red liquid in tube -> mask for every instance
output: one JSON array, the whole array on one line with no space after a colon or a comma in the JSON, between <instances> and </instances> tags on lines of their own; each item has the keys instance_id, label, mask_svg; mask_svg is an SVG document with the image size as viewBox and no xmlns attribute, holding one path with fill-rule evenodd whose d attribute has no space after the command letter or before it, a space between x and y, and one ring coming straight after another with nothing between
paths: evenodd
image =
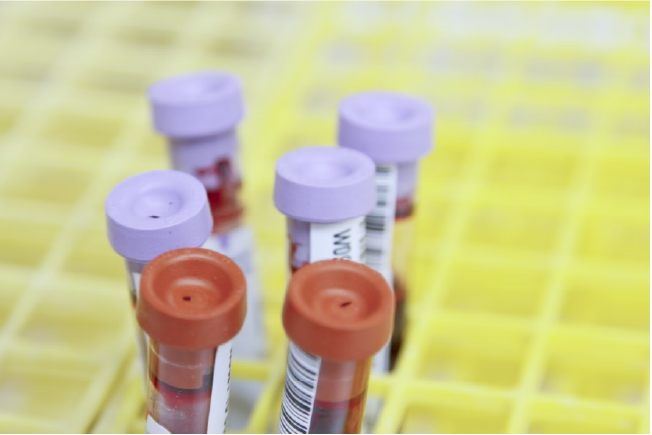
<instances>
[{"instance_id":1,"label":"red liquid in tube","mask_svg":"<svg viewBox=\"0 0 652 435\"><path fill-rule=\"evenodd\" d=\"M156 423L172 433L207 433L213 380L216 349L209 349L197 351L186 351L159 344L152 340L149 352L149 359L150 363L147 408L148 414Z\"/></svg>"},{"instance_id":2,"label":"red liquid in tube","mask_svg":"<svg viewBox=\"0 0 652 435\"><path fill-rule=\"evenodd\" d=\"M413 220L414 204L412 195L397 199L395 218L392 257L393 285L396 302L394 328L390 344L390 369L393 369L402 345L406 327L406 309L407 287L406 279L410 252L412 248L413 236Z\"/></svg>"},{"instance_id":3,"label":"red liquid in tube","mask_svg":"<svg viewBox=\"0 0 652 435\"><path fill-rule=\"evenodd\" d=\"M361 433L368 383L371 370L372 358L357 362L343 362L322 360L316 398L314 405L313 414L310 426L310 433Z\"/></svg>"}]
</instances>

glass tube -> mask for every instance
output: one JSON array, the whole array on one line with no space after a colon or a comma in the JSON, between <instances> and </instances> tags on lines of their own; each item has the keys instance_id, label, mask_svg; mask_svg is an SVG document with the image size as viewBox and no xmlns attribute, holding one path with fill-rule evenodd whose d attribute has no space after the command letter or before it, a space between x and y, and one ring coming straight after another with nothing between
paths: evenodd
<instances>
[{"instance_id":1,"label":"glass tube","mask_svg":"<svg viewBox=\"0 0 652 435\"><path fill-rule=\"evenodd\" d=\"M240 197L240 193L242 186L238 155L239 142L235 129L223 133L200 137L180 138L169 138L170 154L174 168L193 175L201 181L206 188L214 223L213 234L219 234L226 233L240 226L244 210Z\"/></svg>"},{"instance_id":2,"label":"glass tube","mask_svg":"<svg viewBox=\"0 0 652 435\"><path fill-rule=\"evenodd\" d=\"M368 384L373 357L362 361L342 362L322 359L321 364L316 397L314 405L313 414L310 424L309 433L321 433L336 434L361 433Z\"/></svg>"},{"instance_id":3,"label":"glass tube","mask_svg":"<svg viewBox=\"0 0 652 435\"><path fill-rule=\"evenodd\" d=\"M402 344L406 326L406 301L408 296L407 279L410 255L412 250L414 237L414 195L417 178L417 162L397 164L397 192L392 255L393 287L396 299L394 330L391 338L390 369L393 368Z\"/></svg>"},{"instance_id":4,"label":"glass tube","mask_svg":"<svg viewBox=\"0 0 652 435\"><path fill-rule=\"evenodd\" d=\"M149 353L149 380L147 400L148 432L153 424L158 424L170 433L207 433L216 349L207 349L195 351L176 348L150 340Z\"/></svg>"}]
</instances>

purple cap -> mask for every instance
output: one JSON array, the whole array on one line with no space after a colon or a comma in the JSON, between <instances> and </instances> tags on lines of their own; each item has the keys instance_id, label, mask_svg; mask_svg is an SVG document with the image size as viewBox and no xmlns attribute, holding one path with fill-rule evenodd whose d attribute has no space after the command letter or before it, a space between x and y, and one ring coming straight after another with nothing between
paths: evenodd
<instances>
[{"instance_id":1,"label":"purple cap","mask_svg":"<svg viewBox=\"0 0 652 435\"><path fill-rule=\"evenodd\" d=\"M205 187L192 176L179 171L167 170L156 170L135 175L124 180L115 186L108 195L105 202L108 238L111 245L118 254L129 259L139 261L150 261L159 255L173 249L189 247L199 247L205 242L212 230L212 220Z\"/></svg>"},{"instance_id":2,"label":"purple cap","mask_svg":"<svg viewBox=\"0 0 652 435\"><path fill-rule=\"evenodd\" d=\"M321 146L313 146L297 149L286 153L277 160L274 193L274 202L279 211L292 218L308 222L321 223L337 222L365 215L372 210L376 200L375 183L375 166L369 158L360 152L350 149Z\"/></svg>"},{"instance_id":3,"label":"purple cap","mask_svg":"<svg viewBox=\"0 0 652 435\"><path fill-rule=\"evenodd\" d=\"M416 97L395 92L379 91L369 91L353 94L343 99L339 107L338 141L340 146L355 149L369 156L377 163L394 163L415 161L427 154L433 147L433 138L434 111L428 102Z\"/></svg>"},{"instance_id":4,"label":"purple cap","mask_svg":"<svg viewBox=\"0 0 652 435\"><path fill-rule=\"evenodd\" d=\"M241 83L236 76L223 72L206 71L182 75L164 79L154 83L148 90L148 94L152 110L154 128L163 135L180 138L202 136L224 132L235 127L244 116L244 106Z\"/></svg>"}]
</instances>

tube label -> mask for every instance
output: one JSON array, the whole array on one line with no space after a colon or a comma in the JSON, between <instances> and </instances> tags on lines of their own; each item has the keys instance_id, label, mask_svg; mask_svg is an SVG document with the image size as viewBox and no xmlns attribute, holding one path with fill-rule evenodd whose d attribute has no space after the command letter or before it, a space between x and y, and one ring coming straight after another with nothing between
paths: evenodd
<instances>
[{"instance_id":1,"label":"tube label","mask_svg":"<svg viewBox=\"0 0 652 435\"><path fill-rule=\"evenodd\" d=\"M321 359L302 350L292 342L290 342L286 375L278 433L285 434L307 434L309 431L316 395Z\"/></svg>"},{"instance_id":2,"label":"tube label","mask_svg":"<svg viewBox=\"0 0 652 435\"><path fill-rule=\"evenodd\" d=\"M208 419L207 433L212 434L225 433L229 399L230 375L232 352L232 340L218 347L216 353L211 395L210 408Z\"/></svg>"},{"instance_id":3,"label":"tube label","mask_svg":"<svg viewBox=\"0 0 652 435\"><path fill-rule=\"evenodd\" d=\"M366 264L383 275L392 286L392 251L397 194L397 166L392 164L376 166L376 181L377 199L376 206L366 217Z\"/></svg>"},{"instance_id":4,"label":"tube label","mask_svg":"<svg viewBox=\"0 0 652 435\"><path fill-rule=\"evenodd\" d=\"M345 259L360 262L364 262L366 241L365 240L365 218L364 216L336 223L320 224L314 223L310 224L310 263L322 260L331 259Z\"/></svg>"},{"instance_id":5,"label":"tube label","mask_svg":"<svg viewBox=\"0 0 652 435\"><path fill-rule=\"evenodd\" d=\"M252 359L258 359L263 357L265 352L265 334L262 322L263 317L259 299L261 292L257 274L254 265L254 232L247 226L243 225L231 231L221 234L212 234L204 244L203 248L212 250L223 254L232 259L244 273L247 284L247 315L241 330L233 341L233 351L237 358Z\"/></svg>"}]
</instances>

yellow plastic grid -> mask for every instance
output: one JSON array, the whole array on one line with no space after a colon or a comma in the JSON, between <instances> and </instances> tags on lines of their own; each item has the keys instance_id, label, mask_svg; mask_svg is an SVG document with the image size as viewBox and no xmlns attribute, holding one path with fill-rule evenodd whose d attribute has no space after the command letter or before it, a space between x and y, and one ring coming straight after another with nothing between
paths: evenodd
<instances>
[{"instance_id":1,"label":"yellow plastic grid","mask_svg":"<svg viewBox=\"0 0 652 435\"><path fill-rule=\"evenodd\" d=\"M150 130L143 90L152 80L182 71L213 68L233 70L245 79L249 111L242 133L248 217L257 234L268 333L275 345L285 340L279 318L285 280L284 221L271 202L274 160L286 151L302 145L334 142L336 104L349 91L383 87L416 93L430 99L437 109L437 149L422 165L408 312L411 326L397 370L390 376L371 379L370 393L385 401L375 432L649 432L649 4L583 3L328 3L0 3L0 432L143 432L143 395L134 358L131 317L122 263L105 241L102 202L113 184L134 173L168 166L163 143ZM273 430L286 357L279 351L261 364L234 361L232 377L265 382L264 392L252 414L246 432Z\"/></svg>"}]
</instances>

